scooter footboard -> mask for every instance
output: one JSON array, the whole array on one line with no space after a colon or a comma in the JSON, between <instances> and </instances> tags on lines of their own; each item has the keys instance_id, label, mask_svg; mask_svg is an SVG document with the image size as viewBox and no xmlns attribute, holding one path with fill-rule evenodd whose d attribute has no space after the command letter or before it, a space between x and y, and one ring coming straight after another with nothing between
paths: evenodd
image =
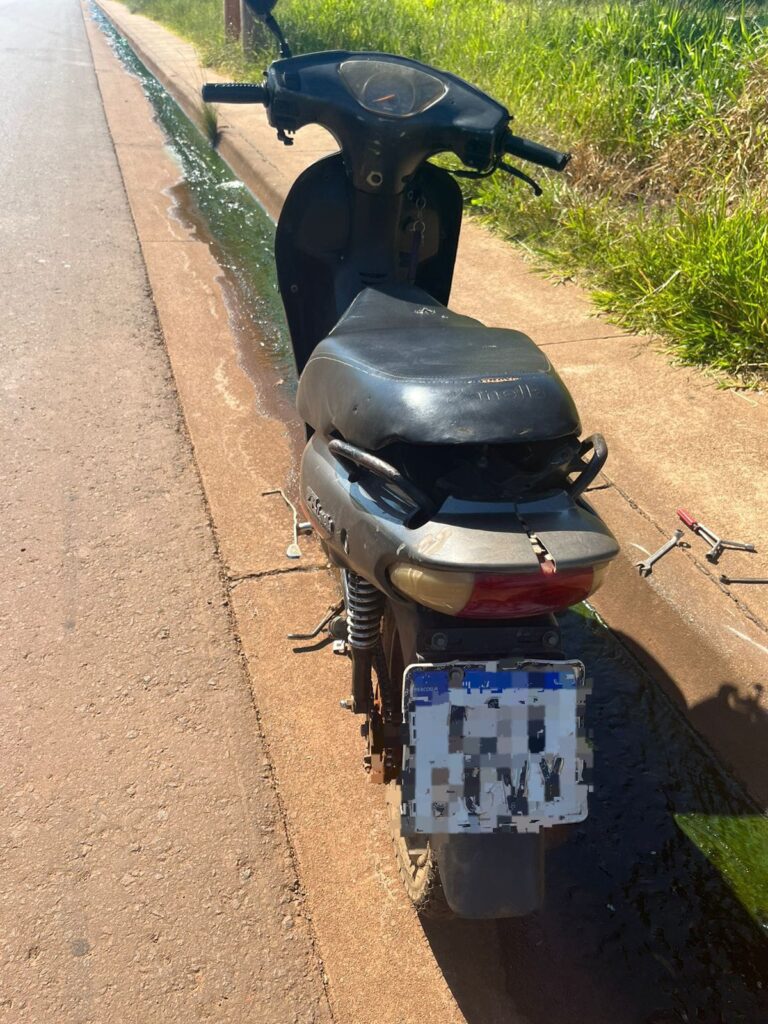
<instances>
[{"instance_id":1,"label":"scooter footboard","mask_svg":"<svg viewBox=\"0 0 768 1024\"><path fill-rule=\"evenodd\" d=\"M591 755L583 725L586 690L583 664L575 661L513 660L507 662L424 664L411 665L404 673L403 712L408 731L401 777L401 834L442 835L505 833L537 833L544 828L583 821L587 815L587 795L591 787Z\"/></svg>"}]
</instances>

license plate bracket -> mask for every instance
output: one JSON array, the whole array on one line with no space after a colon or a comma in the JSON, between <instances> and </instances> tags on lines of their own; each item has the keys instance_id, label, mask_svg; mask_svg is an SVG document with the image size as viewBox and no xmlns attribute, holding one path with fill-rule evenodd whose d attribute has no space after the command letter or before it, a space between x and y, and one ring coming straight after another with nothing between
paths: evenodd
<instances>
[{"instance_id":1,"label":"license plate bracket","mask_svg":"<svg viewBox=\"0 0 768 1024\"><path fill-rule=\"evenodd\" d=\"M584 733L583 716L587 692L584 667L580 661L507 660L491 662L459 662L411 665L404 671L403 710L408 729L401 779L401 827L404 835L453 833L538 832L542 828L582 821L587 817L587 794L591 788L591 752Z\"/></svg>"}]
</instances>

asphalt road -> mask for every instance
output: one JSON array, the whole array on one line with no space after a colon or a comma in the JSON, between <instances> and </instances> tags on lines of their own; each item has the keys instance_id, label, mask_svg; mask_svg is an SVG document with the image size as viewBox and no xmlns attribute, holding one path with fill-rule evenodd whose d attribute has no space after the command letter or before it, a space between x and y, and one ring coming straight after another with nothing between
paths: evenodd
<instances>
[{"instance_id":1,"label":"asphalt road","mask_svg":"<svg viewBox=\"0 0 768 1024\"><path fill-rule=\"evenodd\" d=\"M79 6L74 0L0 1L0 62L4 95L0 110L0 231L2 235L0 385L0 634L0 1022L254 1021L307 1023L331 1019L293 863L227 605L213 534L180 412L114 150L108 133Z\"/></svg>"}]
</instances>

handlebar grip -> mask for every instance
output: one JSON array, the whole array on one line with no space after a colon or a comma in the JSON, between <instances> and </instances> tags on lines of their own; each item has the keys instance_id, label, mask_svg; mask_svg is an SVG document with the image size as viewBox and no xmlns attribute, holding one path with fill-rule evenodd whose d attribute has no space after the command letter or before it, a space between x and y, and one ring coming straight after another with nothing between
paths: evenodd
<instances>
[{"instance_id":1,"label":"handlebar grip","mask_svg":"<svg viewBox=\"0 0 768 1024\"><path fill-rule=\"evenodd\" d=\"M266 87L248 83L207 83L202 88L202 98L204 102L241 104L256 103L267 105L269 101L269 92Z\"/></svg>"},{"instance_id":2,"label":"handlebar grip","mask_svg":"<svg viewBox=\"0 0 768 1024\"><path fill-rule=\"evenodd\" d=\"M506 153L558 172L562 172L570 161L572 154L564 153L508 132L505 139L504 148Z\"/></svg>"}]
</instances>

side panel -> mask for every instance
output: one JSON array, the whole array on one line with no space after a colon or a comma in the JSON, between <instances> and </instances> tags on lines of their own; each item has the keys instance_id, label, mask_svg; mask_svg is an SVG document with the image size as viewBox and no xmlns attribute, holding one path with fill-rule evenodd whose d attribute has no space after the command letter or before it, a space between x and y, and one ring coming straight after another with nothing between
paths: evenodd
<instances>
[{"instance_id":1,"label":"side panel","mask_svg":"<svg viewBox=\"0 0 768 1024\"><path fill-rule=\"evenodd\" d=\"M402 194L376 196L354 190L346 174L340 153L316 162L297 179L285 202L278 225L275 246L278 281L292 339L299 374L314 348L330 331L361 289L407 283L417 285L446 306L449 298L461 222L462 198L460 189L450 174L430 164L424 164Z\"/></svg>"}]
</instances>

